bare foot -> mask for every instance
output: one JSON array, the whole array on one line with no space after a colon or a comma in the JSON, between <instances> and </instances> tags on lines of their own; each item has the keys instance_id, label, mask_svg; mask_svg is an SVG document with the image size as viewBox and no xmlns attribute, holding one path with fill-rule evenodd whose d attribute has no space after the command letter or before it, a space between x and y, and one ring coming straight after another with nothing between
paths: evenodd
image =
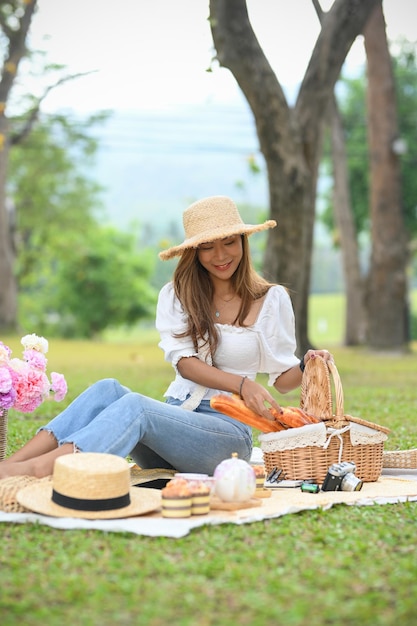
<instances>
[{"instance_id":1,"label":"bare foot","mask_svg":"<svg viewBox=\"0 0 417 626\"><path fill-rule=\"evenodd\" d=\"M13 463L22 462L39 457L57 448L58 446L56 439L53 434L48 431L41 430L22 447L12 454L6 459L0 462L0 466L4 463Z\"/></svg>"},{"instance_id":2,"label":"bare foot","mask_svg":"<svg viewBox=\"0 0 417 626\"><path fill-rule=\"evenodd\" d=\"M69 443L63 445L37 457L20 460L9 459L6 463L5 461L0 462L0 479L15 476L20 476L25 475L40 478L47 476L52 475L54 463L57 458L62 455L74 453L74 448L73 444Z\"/></svg>"},{"instance_id":3,"label":"bare foot","mask_svg":"<svg viewBox=\"0 0 417 626\"><path fill-rule=\"evenodd\" d=\"M29 467L31 465L30 462L18 462L2 461L0 464L0 479L2 479L14 476L23 476L21 475L35 476L33 468Z\"/></svg>"}]
</instances>

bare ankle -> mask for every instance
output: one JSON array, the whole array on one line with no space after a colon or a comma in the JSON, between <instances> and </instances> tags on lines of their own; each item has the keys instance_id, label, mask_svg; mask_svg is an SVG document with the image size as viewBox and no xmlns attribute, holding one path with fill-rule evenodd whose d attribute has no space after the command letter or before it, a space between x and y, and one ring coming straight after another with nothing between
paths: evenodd
<instances>
[{"instance_id":1,"label":"bare ankle","mask_svg":"<svg viewBox=\"0 0 417 626\"><path fill-rule=\"evenodd\" d=\"M38 457L54 450L58 447L58 443L53 433L46 430L41 430L21 448L12 454L6 461L8 463L24 462Z\"/></svg>"},{"instance_id":2,"label":"bare ankle","mask_svg":"<svg viewBox=\"0 0 417 626\"><path fill-rule=\"evenodd\" d=\"M9 462L5 463L0 463L0 479L9 478L13 476L32 476L34 475L26 462Z\"/></svg>"},{"instance_id":3,"label":"bare ankle","mask_svg":"<svg viewBox=\"0 0 417 626\"><path fill-rule=\"evenodd\" d=\"M52 475L55 459L66 454L71 454L75 452L74 444L68 443L63 445L37 457L19 461L9 461L6 463L0 463L0 479L18 475L26 475L41 478Z\"/></svg>"},{"instance_id":4,"label":"bare ankle","mask_svg":"<svg viewBox=\"0 0 417 626\"><path fill-rule=\"evenodd\" d=\"M76 451L73 443L67 443L51 451L36 458L27 460L27 465L31 472L30 475L35 476L38 478L42 478L46 476L52 475L55 461L58 457L69 454L72 454Z\"/></svg>"}]
</instances>

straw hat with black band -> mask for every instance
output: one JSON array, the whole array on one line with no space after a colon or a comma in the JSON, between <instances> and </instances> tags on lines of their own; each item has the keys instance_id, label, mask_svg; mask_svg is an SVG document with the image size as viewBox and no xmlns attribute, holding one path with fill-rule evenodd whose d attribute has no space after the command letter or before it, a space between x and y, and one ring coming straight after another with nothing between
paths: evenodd
<instances>
[{"instance_id":1,"label":"straw hat with black band","mask_svg":"<svg viewBox=\"0 0 417 626\"><path fill-rule=\"evenodd\" d=\"M244 234L248 235L268 229L276 226L276 220L268 220L263 223L256 225L244 223L238 211L236 204L229 198L225 196L212 196L198 201L189 206L183 213L183 222L185 234L185 240L180 244L159 253L159 257L163 260L168 260L176 256L180 256L186 249L197 248L200 244L226 238L238 234Z\"/></svg>"},{"instance_id":2,"label":"straw hat with black band","mask_svg":"<svg viewBox=\"0 0 417 626\"><path fill-rule=\"evenodd\" d=\"M55 517L67 517L91 519L111 519L138 516L158 509L161 504L160 490L131 487L129 465L126 460L115 455L102 453L79 453L59 456L55 462L51 482L41 482L33 483L17 492L17 501L28 510Z\"/></svg>"}]
</instances>

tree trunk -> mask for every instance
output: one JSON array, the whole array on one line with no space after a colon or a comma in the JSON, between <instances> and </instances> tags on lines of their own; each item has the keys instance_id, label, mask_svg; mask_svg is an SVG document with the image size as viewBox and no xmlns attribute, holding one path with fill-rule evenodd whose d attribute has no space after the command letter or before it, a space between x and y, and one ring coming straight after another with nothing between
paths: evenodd
<instances>
[{"instance_id":1,"label":"tree trunk","mask_svg":"<svg viewBox=\"0 0 417 626\"><path fill-rule=\"evenodd\" d=\"M245 0L210 0L211 29L219 63L231 71L245 96L253 113L260 145L267 167L271 218L277 220L278 228L269 231L264 264L265 276L288 287L292 297L295 313L298 350L301 355L311 346L308 336L308 306L315 211L316 185L324 117L344 60L355 38L362 30L370 12L382 0L336 0L324 19L322 28L311 57L294 109L289 108L282 89L259 44L250 24Z\"/></svg>"},{"instance_id":2,"label":"tree trunk","mask_svg":"<svg viewBox=\"0 0 417 626\"><path fill-rule=\"evenodd\" d=\"M6 114L6 105L17 74L19 64L26 51L25 43L30 24L36 5L36 0L25 0L23 14L20 7L16 6L16 14L9 16L13 24L13 29L8 25L6 17L2 21L1 26L5 40L8 41L8 48L2 70L0 84L0 331L4 332L15 329L17 325L17 285L14 271L15 259L15 251L13 243L13 233L11 227L7 204L6 188L9 146L10 142L8 122ZM19 28L15 28L15 21L18 20Z\"/></svg>"},{"instance_id":3,"label":"tree trunk","mask_svg":"<svg viewBox=\"0 0 417 626\"><path fill-rule=\"evenodd\" d=\"M345 295L346 299L345 312L345 336L344 343L351 346L363 344L366 336L365 325L364 286L360 268L358 244L351 203L348 178L348 170L343 126L336 99L333 97L330 107L331 134L334 187L334 214L336 226L339 233L345 283Z\"/></svg>"},{"instance_id":4,"label":"tree trunk","mask_svg":"<svg viewBox=\"0 0 417 626\"><path fill-rule=\"evenodd\" d=\"M372 14L364 32L367 61L368 83L368 125L370 156L370 203L372 247L370 271L367 291L368 331L368 343L371 348L390 350L406 349L409 338L408 320L407 257L407 236L402 212L401 199L400 166L399 159L393 150L393 142L398 136L398 126L393 69L386 36L384 16L381 7L377 7Z\"/></svg>"},{"instance_id":5,"label":"tree trunk","mask_svg":"<svg viewBox=\"0 0 417 626\"><path fill-rule=\"evenodd\" d=\"M0 146L0 269L0 332L9 332L16 329L17 307L17 286L14 271L15 251L13 243L13 237L9 213L7 206L5 191L6 187L6 173L8 158L8 147L3 138L3 146ZM4 116L0 115L0 138L7 136L7 131L4 132L3 127L7 122Z\"/></svg>"}]
</instances>

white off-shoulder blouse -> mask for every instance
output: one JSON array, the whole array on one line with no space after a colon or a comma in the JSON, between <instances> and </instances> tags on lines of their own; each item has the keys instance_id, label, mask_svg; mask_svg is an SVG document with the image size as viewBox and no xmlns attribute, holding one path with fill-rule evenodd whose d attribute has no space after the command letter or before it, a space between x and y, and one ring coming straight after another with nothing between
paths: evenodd
<instances>
[{"instance_id":1,"label":"white off-shoulder blouse","mask_svg":"<svg viewBox=\"0 0 417 626\"><path fill-rule=\"evenodd\" d=\"M216 324L220 337L218 348L213 359L214 365L223 371L244 376L254 380L258 373L269 374L268 383L271 387L278 376L300 362L295 355L296 346L294 314L290 298L286 290L281 285L274 285L267 293L255 323L248 327L240 327L227 324ZM183 400L196 389L197 384L182 377L177 368L177 364L182 357L199 356L190 337L177 338L173 335L183 332L187 327L187 318L181 304L175 295L172 281L161 289L158 300L156 318L156 327L160 334L159 347L165 352L165 359L173 365L176 375L164 395ZM213 389L208 389L203 399L208 399L221 391Z\"/></svg>"}]
</instances>

